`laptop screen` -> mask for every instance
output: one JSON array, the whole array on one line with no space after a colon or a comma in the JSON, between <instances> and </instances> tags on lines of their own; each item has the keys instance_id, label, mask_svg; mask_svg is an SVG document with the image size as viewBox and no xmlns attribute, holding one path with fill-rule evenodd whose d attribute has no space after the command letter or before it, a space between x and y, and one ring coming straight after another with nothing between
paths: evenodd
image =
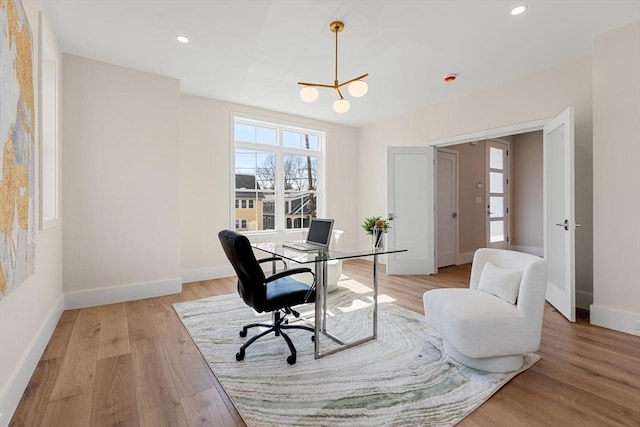
<instances>
[{"instance_id":1,"label":"laptop screen","mask_svg":"<svg viewBox=\"0 0 640 427\"><path fill-rule=\"evenodd\" d=\"M306 241L310 243L318 244L323 246L328 247L330 241L333 224L334 221L331 219L323 219L313 218L310 223L307 237Z\"/></svg>"}]
</instances>

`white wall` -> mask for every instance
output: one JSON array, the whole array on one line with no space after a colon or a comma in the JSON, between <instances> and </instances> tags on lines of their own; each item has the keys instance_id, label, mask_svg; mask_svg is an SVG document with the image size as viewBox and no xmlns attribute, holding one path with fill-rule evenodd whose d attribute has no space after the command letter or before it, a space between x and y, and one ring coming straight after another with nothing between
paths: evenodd
<instances>
[{"instance_id":1,"label":"white wall","mask_svg":"<svg viewBox=\"0 0 640 427\"><path fill-rule=\"evenodd\" d=\"M63 172L62 179L65 190L62 201L65 212L63 223L63 274L67 308L102 304L181 291L179 220L179 80L172 79L71 55L64 54L63 61L62 137L64 142L62 153Z\"/></svg>"},{"instance_id":2,"label":"white wall","mask_svg":"<svg viewBox=\"0 0 640 427\"><path fill-rule=\"evenodd\" d=\"M357 166L358 156L357 129L199 97L182 94L180 112L181 125L180 148L180 203L181 267L183 281L188 282L232 275L233 271L222 251L217 236L219 231L230 227L230 178L232 174L230 166L231 114L236 113L288 123L306 125L327 131L327 188L329 196L326 215L335 219L334 228L345 230L345 238L353 237L359 232L357 210L358 175Z\"/></svg>"},{"instance_id":3,"label":"white wall","mask_svg":"<svg viewBox=\"0 0 640 427\"><path fill-rule=\"evenodd\" d=\"M35 241L36 249L34 274L14 290L0 300L0 415L0 426L7 425L58 320L63 310L61 243L61 225L41 231L36 231ZM37 0L22 0L31 29L33 48L33 73L36 113L38 109L38 30L38 14L42 4ZM35 171L39 175L38 163ZM36 150L40 144L36 141ZM40 200L36 195L35 200Z\"/></svg>"},{"instance_id":4,"label":"white wall","mask_svg":"<svg viewBox=\"0 0 640 427\"><path fill-rule=\"evenodd\" d=\"M640 333L640 199L640 21L621 28L598 35L594 38L594 73L593 86L594 122L594 303L591 307L591 323L639 335Z\"/></svg>"},{"instance_id":5,"label":"white wall","mask_svg":"<svg viewBox=\"0 0 640 427\"><path fill-rule=\"evenodd\" d=\"M576 167L576 220L583 225L576 234L576 290L588 293L592 292L592 177L592 67L590 58L583 58L554 67L521 79L483 90L363 128L360 134L360 150L369 154L360 158L360 194L359 211L361 216L375 212L385 212L386 177L385 172L385 151L387 146L427 145L437 140L554 117L568 107L573 107L575 115Z\"/></svg>"}]
</instances>

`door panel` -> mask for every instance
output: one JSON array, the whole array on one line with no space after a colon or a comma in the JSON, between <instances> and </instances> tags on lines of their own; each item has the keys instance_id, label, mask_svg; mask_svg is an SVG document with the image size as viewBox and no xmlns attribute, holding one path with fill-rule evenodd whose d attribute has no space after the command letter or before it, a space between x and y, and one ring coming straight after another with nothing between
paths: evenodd
<instances>
[{"instance_id":1,"label":"door panel","mask_svg":"<svg viewBox=\"0 0 640 427\"><path fill-rule=\"evenodd\" d=\"M388 234L388 244L392 247L405 248L409 251L387 256L387 274L430 274L435 272L434 263L434 153L433 147L387 147L387 201L388 217L391 221L391 228Z\"/></svg>"},{"instance_id":2,"label":"door panel","mask_svg":"<svg viewBox=\"0 0 640 427\"><path fill-rule=\"evenodd\" d=\"M491 248L508 249L508 180L509 176L508 157L509 144L493 140L487 140L487 147L488 175L487 198L488 202L487 207L487 229L486 246Z\"/></svg>"},{"instance_id":3,"label":"door panel","mask_svg":"<svg viewBox=\"0 0 640 427\"><path fill-rule=\"evenodd\" d=\"M437 216L436 239L437 243L437 267L439 268L456 264L457 250L457 201L458 197L457 190L457 151L440 149L437 152L437 162L436 164L437 176L436 212Z\"/></svg>"},{"instance_id":4,"label":"door panel","mask_svg":"<svg viewBox=\"0 0 640 427\"><path fill-rule=\"evenodd\" d=\"M574 159L574 134L573 113L572 109L567 109L544 127L543 132L544 166L544 228L545 232L544 247L544 253L548 264L549 276L547 288L547 300L552 305L570 321L575 321L575 226Z\"/></svg>"}]
</instances>

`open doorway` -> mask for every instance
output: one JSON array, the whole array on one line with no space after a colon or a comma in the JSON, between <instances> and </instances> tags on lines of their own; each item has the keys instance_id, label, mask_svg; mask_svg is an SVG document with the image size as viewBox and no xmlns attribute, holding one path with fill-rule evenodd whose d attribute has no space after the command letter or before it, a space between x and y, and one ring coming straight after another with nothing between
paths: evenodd
<instances>
[{"instance_id":1,"label":"open doorway","mask_svg":"<svg viewBox=\"0 0 640 427\"><path fill-rule=\"evenodd\" d=\"M449 145L437 151L455 152L457 160L457 200L455 213L457 242L449 246L457 248L455 257L439 258L442 252L440 236L436 241L439 267L471 262L475 251L479 248L499 245L510 249L543 256L543 139L542 130L528 132ZM452 205L448 195L438 191L436 198L436 213L444 217L437 222L448 220L451 213L441 207ZM491 164L491 147L496 151L507 146L500 154L503 164ZM500 185L491 186L492 176L494 182L499 181ZM441 174L436 173L436 180L442 179Z\"/></svg>"}]
</instances>

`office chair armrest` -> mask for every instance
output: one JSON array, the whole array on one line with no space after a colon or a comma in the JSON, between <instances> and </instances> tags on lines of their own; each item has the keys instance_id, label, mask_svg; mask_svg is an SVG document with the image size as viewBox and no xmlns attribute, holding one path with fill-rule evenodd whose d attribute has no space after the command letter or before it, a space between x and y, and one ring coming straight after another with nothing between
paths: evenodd
<instances>
[{"instance_id":1,"label":"office chair armrest","mask_svg":"<svg viewBox=\"0 0 640 427\"><path fill-rule=\"evenodd\" d=\"M275 280L291 275L305 273L310 273L313 277L315 284L315 275L310 268L292 268L294 269L285 270L274 274L266 278L264 283L268 283Z\"/></svg>"},{"instance_id":2,"label":"office chair armrest","mask_svg":"<svg viewBox=\"0 0 640 427\"><path fill-rule=\"evenodd\" d=\"M288 267L288 266L283 258L274 256L274 257L263 258L263 259L258 260L258 263L261 263L273 261L282 261L284 266L285 271Z\"/></svg>"}]
</instances>

